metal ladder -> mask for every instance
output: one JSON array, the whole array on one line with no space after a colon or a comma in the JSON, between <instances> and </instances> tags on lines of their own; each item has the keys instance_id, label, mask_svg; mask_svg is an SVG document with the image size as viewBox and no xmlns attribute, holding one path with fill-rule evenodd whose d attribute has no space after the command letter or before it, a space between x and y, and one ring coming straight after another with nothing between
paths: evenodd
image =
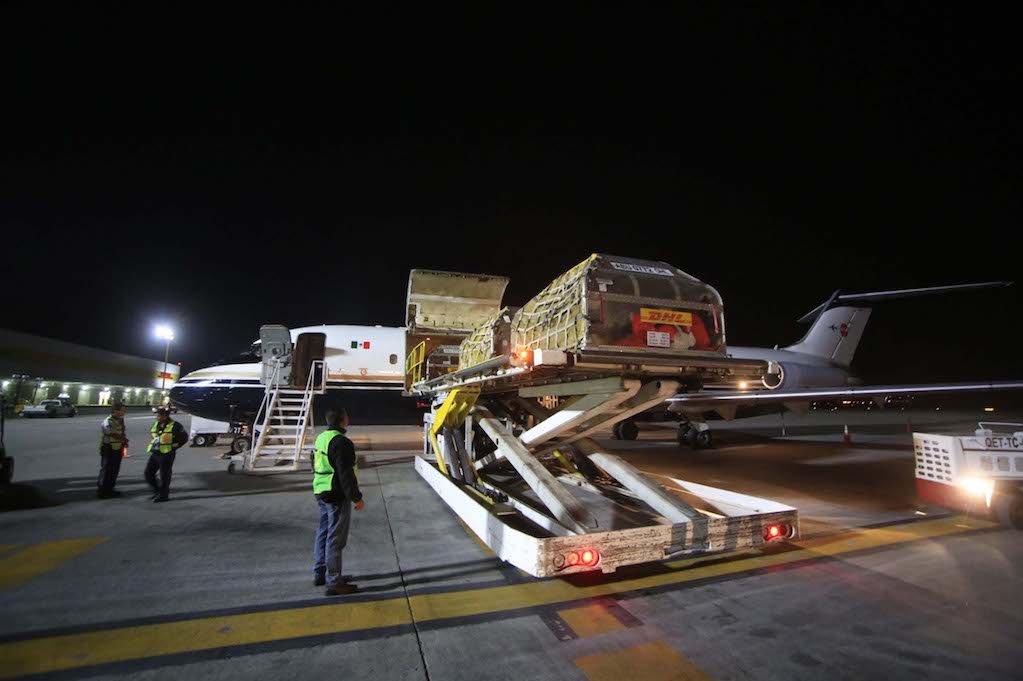
<instances>
[{"instance_id":1,"label":"metal ladder","mask_svg":"<svg viewBox=\"0 0 1023 681\"><path fill-rule=\"evenodd\" d=\"M239 463L243 471L253 473L283 472L305 470L311 467L310 458L313 448L312 444L306 444L307 435L314 426L313 411L313 399L315 395L323 395L326 390L326 368L324 360L312 360L305 389L282 387L280 383L280 361L277 360L267 384L264 398L255 418L250 449L236 457L232 457L228 470L233 473Z\"/></svg>"}]
</instances>

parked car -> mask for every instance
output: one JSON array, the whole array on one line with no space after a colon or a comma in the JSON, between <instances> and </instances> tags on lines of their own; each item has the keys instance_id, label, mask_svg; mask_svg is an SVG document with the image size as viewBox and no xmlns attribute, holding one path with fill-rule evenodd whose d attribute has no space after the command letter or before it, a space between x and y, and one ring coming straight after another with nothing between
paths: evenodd
<instances>
[{"instance_id":1,"label":"parked car","mask_svg":"<svg viewBox=\"0 0 1023 681\"><path fill-rule=\"evenodd\" d=\"M22 417L42 417L53 418L59 416L74 417L77 413L77 408L66 398L54 399L43 400L37 405L27 405L22 408L21 413Z\"/></svg>"}]
</instances>

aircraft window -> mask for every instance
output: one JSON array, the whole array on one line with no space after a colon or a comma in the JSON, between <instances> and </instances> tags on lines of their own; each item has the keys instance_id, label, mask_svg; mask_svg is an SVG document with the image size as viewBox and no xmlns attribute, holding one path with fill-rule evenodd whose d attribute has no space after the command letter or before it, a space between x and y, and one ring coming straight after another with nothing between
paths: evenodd
<instances>
[{"instance_id":1,"label":"aircraft window","mask_svg":"<svg viewBox=\"0 0 1023 681\"><path fill-rule=\"evenodd\" d=\"M389 363L393 365L397 363L397 355L392 353L389 357Z\"/></svg>"}]
</instances>

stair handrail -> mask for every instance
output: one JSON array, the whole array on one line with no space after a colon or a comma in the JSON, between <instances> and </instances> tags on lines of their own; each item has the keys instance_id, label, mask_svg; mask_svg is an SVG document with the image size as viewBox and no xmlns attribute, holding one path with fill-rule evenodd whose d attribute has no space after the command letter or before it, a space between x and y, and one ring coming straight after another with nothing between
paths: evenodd
<instances>
[{"instance_id":1,"label":"stair handrail","mask_svg":"<svg viewBox=\"0 0 1023 681\"><path fill-rule=\"evenodd\" d=\"M254 424L259 423L261 413L264 417L258 432L258 437L255 427L253 429L251 451L254 457L262 446L265 440L269 422L272 412L272 406L276 403L280 387L279 383L280 377L281 357L274 358L272 371L266 386L264 397L253 421Z\"/></svg>"},{"instance_id":2,"label":"stair handrail","mask_svg":"<svg viewBox=\"0 0 1023 681\"><path fill-rule=\"evenodd\" d=\"M305 435L308 428L312 423L312 400L314 394L325 394L327 373L324 359L318 359L311 362L305 390L303 394L303 400L298 422L299 426L295 443L295 450L293 462L293 468L297 470L299 466ZM317 380L317 369L319 369L319 380Z\"/></svg>"}]
</instances>

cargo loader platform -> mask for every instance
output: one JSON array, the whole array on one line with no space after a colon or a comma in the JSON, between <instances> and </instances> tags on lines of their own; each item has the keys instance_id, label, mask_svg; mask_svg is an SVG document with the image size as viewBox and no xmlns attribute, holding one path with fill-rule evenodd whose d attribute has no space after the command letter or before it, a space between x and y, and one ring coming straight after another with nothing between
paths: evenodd
<instances>
[{"instance_id":1,"label":"cargo loader platform","mask_svg":"<svg viewBox=\"0 0 1023 681\"><path fill-rule=\"evenodd\" d=\"M713 289L665 263L595 255L563 275L516 313L500 305L506 280L485 275L413 271L409 283L407 392L429 402L432 410L424 416L424 456L416 459L416 470L475 534L504 560L537 577L596 570L610 573L623 566L661 560L679 555L740 549L798 537L798 511L782 504L682 481L668 491L620 458L604 451L590 436L656 406L681 391L763 378L767 364L727 357L721 300ZM459 367L452 366L456 341Z\"/></svg>"}]
</instances>

